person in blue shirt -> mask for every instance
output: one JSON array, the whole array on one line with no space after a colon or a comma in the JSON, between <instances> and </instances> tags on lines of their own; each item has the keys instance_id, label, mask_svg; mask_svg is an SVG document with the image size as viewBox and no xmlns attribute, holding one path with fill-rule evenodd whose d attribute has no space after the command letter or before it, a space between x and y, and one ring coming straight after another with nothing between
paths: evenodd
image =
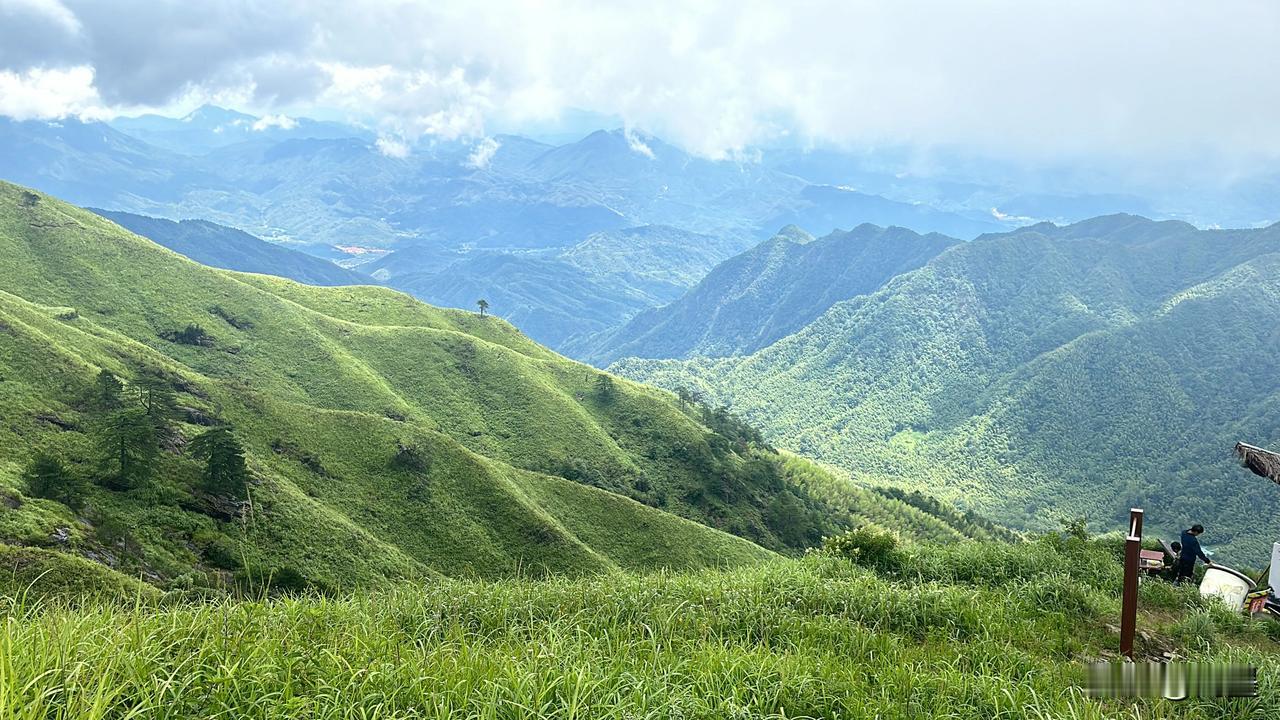
<instances>
[{"instance_id":1,"label":"person in blue shirt","mask_svg":"<svg viewBox=\"0 0 1280 720\"><path fill-rule=\"evenodd\" d=\"M1202 549L1198 539L1205 529L1199 524L1195 524L1189 529L1182 532L1180 539L1181 547L1175 577L1175 582L1180 582L1184 579L1193 577L1196 559L1202 559L1208 567L1213 565Z\"/></svg>"}]
</instances>

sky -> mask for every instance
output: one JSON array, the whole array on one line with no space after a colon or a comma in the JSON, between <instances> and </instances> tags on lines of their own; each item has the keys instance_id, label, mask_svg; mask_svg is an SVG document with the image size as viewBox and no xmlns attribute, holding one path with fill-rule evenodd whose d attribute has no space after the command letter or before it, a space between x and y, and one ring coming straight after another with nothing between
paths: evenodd
<instances>
[{"instance_id":1,"label":"sky","mask_svg":"<svg viewBox=\"0 0 1280 720\"><path fill-rule=\"evenodd\" d=\"M886 1L697 2L693 0L489 2L273 1L0 0L0 114L22 119L66 117L104 118L153 110L178 115L206 101L262 114L358 120L379 132L388 147L406 147L425 137L482 140L493 133L552 127L573 113L611 117L711 158L742 157L756 147L781 145L947 147L1003 159L1261 169L1280 159L1280 4L1269 0Z\"/></svg>"}]
</instances>

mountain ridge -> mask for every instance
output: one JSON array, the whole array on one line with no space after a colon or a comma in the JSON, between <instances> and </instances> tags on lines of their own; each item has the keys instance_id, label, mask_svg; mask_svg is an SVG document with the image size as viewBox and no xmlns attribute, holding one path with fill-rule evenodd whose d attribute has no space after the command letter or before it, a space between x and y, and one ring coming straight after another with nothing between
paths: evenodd
<instances>
[{"instance_id":1,"label":"mountain ridge","mask_svg":"<svg viewBox=\"0 0 1280 720\"><path fill-rule=\"evenodd\" d=\"M204 265L243 272L277 275L313 285L350 285L373 284L372 278L311 255L260 239L242 231L205 220L187 219L176 221L123 212L88 208L92 211L139 235L143 236Z\"/></svg>"},{"instance_id":2,"label":"mountain ridge","mask_svg":"<svg viewBox=\"0 0 1280 720\"><path fill-rule=\"evenodd\" d=\"M847 232L838 231L818 239L796 234L799 228L792 228L716 266L684 296L666 306L644 311L622 326L567 346L566 350L603 366L623 356L656 357L724 356L753 352L798 330L836 302L873 291L897 275L921 265L958 241L936 233L921 235L899 227L882 228L865 223Z\"/></svg>"},{"instance_id":3,"label":"mountain ridge","mask_svg":"<svg viewBox=\"0 0 1280 720\"><path fill-rule=\"evenodd\" d=\"M761 425L771 442L834 463L867 483L921 488L1018 528L1051 528L1062 514L1079 513L1105 528L1119 525L1128 506L1146 507L1152 530L1168 533L1197 521L1213 529L1209 544L1257 560L1280 512L1275 496L1240 474L1228 451L1242 437L1263 445L1280 443L1280 426L1267 409L1280 405L1274 374L1280 300L1275 264L1280 256L1280 229L1204 231L1132 217L1115 217L1075 227L1035 227L952 246L922 267L894 278L877 292L837 303L804 329L746 357L685 360L621 360L610 369L664 387L692 386Z\"/></svg>"}]
</instances>

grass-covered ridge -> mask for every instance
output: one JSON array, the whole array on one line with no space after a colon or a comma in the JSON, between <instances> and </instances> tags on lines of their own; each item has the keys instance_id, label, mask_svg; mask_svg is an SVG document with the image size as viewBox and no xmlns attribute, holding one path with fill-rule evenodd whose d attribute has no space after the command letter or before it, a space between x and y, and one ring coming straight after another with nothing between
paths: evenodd
<instances>
[{"instance_id":1,"label":"grass-covered ridge","mask_svg":"<svg viewBox=\"0 0 1280 720\"><path fill-rule=\"evenodd\" d=\"M374 287L318 288L268 276L233 273L200 266L92 214L14 185L0 185L0 496L0 543L46 547L92 558L165 587L204 586L273 575L331 590L435 574L492 576L747 564L812 543L826 530L859 520L807 490L815 473L743 435L732 419L680 404L668 393L618 379L548 352L502 320L424 305L401 293ZM128 490L103 488L95 430L102 420L86 399L102 369L133 382L148 378L173 392L181 416L148 484ZM237 518L200 493L200 467L181 450L197 434L228 423L243 442L249 470L251 505ZM77 475L91 479L82 508L33 497L21 474L40 451L57 453ZM942 522L939 537L961 537L968 532ZM925 513L904 507L894 511L928 523Z\"/></svg>"},{"instance_id":2,"label":"grass-covered ridge","mask_svg":"<svg viewBox=\"0 0 1280 720\"><path fill-rule=\"evenodd\" d=\"M485 581L448 579L335 599L316 596L268 601L156 605L17 606L0 630L0 718L220 717L269 718L617 717L888 718L1266 718L1280 703L1275 627L1255 624L1200 601L1194 590L1155 582L1143 584L1139 656L1253 664L1259 668L1260 697L1234 700L1093 700L1081 694L1082 664L1115 654L1120 568L1114 544L1049 538L1019 545L982 542L910 545L890 550L873 569L835 555L776 560L747 568L570 579Z\"/></svg>"}]
</instances>

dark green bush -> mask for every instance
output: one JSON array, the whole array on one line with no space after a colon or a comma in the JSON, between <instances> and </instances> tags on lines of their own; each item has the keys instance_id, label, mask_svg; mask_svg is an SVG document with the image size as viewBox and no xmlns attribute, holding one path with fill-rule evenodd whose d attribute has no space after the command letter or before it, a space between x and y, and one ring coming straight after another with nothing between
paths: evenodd
<instances>
[{"instance_id":1,"label":"dark green bush","mask_svg":"<svg viewBox=\"0 0 1280 720\"><path fill-rule=\"evenodd\" d=\"M898 550L899 541L895 533L872 526L865 525L837 535L824 538L821 552L851 560L859 565L888 570L901 565Z\"/></svg>"},{"instance_id":2,"label":"dark green bush","mask_svg":"<svg viewBox=\"0 0 1280 720\"><path fill-rule=\"evenodd\" d=\"M89 483L65 464L60 457L46 452L40 452L30 461L24 470L23 475L28 493L32 496L56 501L75 509L83 507Z\"/></svg>"},{"instance_id":3,"label":"dark green bush","mask_svg":"<svg viewBox=\"0 0 1280 720\"><path fill-rule=\"evenodd\" d=\"M228 570L234 570L242 566L242 557L235 541L223 534L213 530L200 530L193 534L192 541L198 549L203 560L211 566Z\"/></svg>"}]
</instances>

